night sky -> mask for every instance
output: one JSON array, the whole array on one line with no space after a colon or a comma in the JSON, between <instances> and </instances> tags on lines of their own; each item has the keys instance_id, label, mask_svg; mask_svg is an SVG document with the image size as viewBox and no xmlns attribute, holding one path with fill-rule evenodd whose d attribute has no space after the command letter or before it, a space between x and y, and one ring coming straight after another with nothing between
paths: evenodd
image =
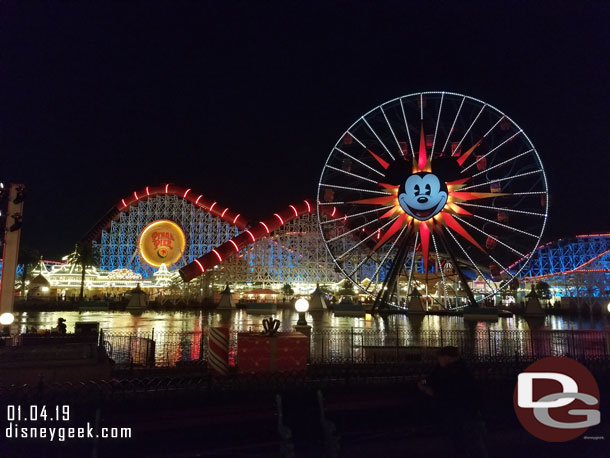
<instances>
[{"instance_id":1,"label":"night sky","mask_svg":"<svg viewBox=\"0 0 610 458\"><path fill-rule=\"evenodd\" d=\"M0 181L25 183L29 189L24 211L23 243L38 249L50 260L68 253L76 242L109 208L138 188L170 182L191 188L251 217L265 217L295 200L314 199L321 168L333 144L351 123L374 106L399 95L428 90L454 91L480 98L505 112L521 126L537 148L546 168L552 200L546 241L564 235L610 230L608 195L610 158L610 2L588 1L471 2L357 1L301 2L286 0L279 2L2 2L0 15Z\"/></svg>"}]
</instances>

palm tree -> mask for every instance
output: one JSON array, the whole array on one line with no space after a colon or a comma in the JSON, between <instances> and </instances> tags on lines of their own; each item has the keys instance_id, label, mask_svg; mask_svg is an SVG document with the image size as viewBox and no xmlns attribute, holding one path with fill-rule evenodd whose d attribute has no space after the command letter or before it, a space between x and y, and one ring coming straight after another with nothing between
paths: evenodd
<instances>
[{"instance_id":1,"label":"palm tree","mask_svg":"<svg viewBox=\"0 0 610 458\"><path fill-rule=\"evenodd\" d=\"M540 281L535 284L535 289L540 298L546 299L550 299L551 297L551 291L549 283L542 281Z\"/></svg>"},{"instance_id":2,"label":"palm tree","mask_svg":"<svg viewBox=\"0 0 610 458\"><path fill-rule=\"evenodd\" d=\"M18 260L18 264L22 265L23 269L21 277L21 296L25 298L25 285L30 269L36 265L39 260L40 256L38 250L29 247L25 245L21 245L19 248Z\"/></svg>"},{"instance_id":3,"label":"palm tree","mask_svg":"<svg viewBox=\"0 0 610 458\"><path fill-rule=\"evenodd\" d=\"M68 263L77 266L81 266L81 284L79 300L82 302L84 294L84 288L86 272L86 269L90 267L98 267L100 262L99 257L99 248L90 241L81 241L76 244L74 252L68 256Z\"/></svg>"},{"instance_id":4,"label":"palm tree","mask_svg":"<svg viewBox=\"0 0 610 458\"><path fill-rule=\"evenodd\" d=\"M285 283L287 284L283 285L282 290L284 297L284 301L286 298L287 297L291 297L294 295L294 291L290 284L289 283Z\"/></svg>"}]
</instances>

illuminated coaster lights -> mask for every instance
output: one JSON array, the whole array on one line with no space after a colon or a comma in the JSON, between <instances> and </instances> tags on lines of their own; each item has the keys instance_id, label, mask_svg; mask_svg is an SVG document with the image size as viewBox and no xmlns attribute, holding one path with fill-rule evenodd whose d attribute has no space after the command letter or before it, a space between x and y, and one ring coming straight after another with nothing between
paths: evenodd
<instances>
[{"instance_id":1,"label":"illuminated coaster lights","mask_svg":"<svg viewBox=\"0 0 610 458\"><path fill-rule=\"evenodd\" d=\"M174 264L174 268L191 263L184 278L189 280L221 263L225 263L223 273L234 279L269 278L269 275L284 282L336 282L336 274L324 246L318 236L317 223L312 214L314 206L310 201L302 200L265 219L248 222L243 216L189 188L166 184L159 186L152 186L130 193L97 222L82 240L99 240L103 270L130 269L146 278L154 273L151 260L145 261L139 254L138 242L140 234L149 223L162 219L168 219L178 224L184 231L187 243L182 259ZM273 240L294 237L286 244L302 253L295 265L292 251L279 247L262 248L267 242L274 244ZM316 237L285 234L286 227L295 227L299 220L303 222L298 231L305 229ZM240 260L246 257L254 269L240 270L239 261L231 262L227 269L226 264L238 252ZM314 272L314 258L325 266L324 273ZM329 208L329 215L338 215L336 208ZM268 267L273 273L262 273ZM254 248L244 254L244 248Z\"/></svg>"},{"instance_id":2,"label":"illuminated coaster lights","mask_svg":"<svg viewBox=\"0 0 610 458\"><path fill-rule=\"evenodd\" d=\"M497 293L496 281L506 285L518 272L509 272L507 266L535 251L545 226L548 207L547 183L542 164L534 147L521 128L502 112L482 101L463 95L445 92L427 92L408 95L392 100L371 110L349 127L332 149L323 168L318 188L318 210L333 204L347 221L342 232L328 230L328 221L320 220L320 230L330 253L344 275L367 294L373 282L365 288L356 280L373 263L387 290L379 300L385 305L398 306L414 295L413 270L417 260L421 261L425 275L434 275L442 285L442 296L447 296L447 280L442 266L453 258L458 261L458 273L470 272L484 279L490 292L487 299Z\"/></svg>"},{"instance_id":3,"label":"illuminated coaster lights","mask_svg":"<svg viewBox=\"0 0 610 458\"><path fill-rule=\"evenodd\" d=\"M275 213L270 217L247 226L245 230L235 237L222 244L180 269L180 274L184 281L189 281L204 273L237 254L242 250L273 234L277 230L293 220L313 212L314 208L309 201L305 200L304 201L290 205L282 211ZM338 214L336 207L329 207L320 213L325 217L330 217Z\"/></svg>"}]
</instances>

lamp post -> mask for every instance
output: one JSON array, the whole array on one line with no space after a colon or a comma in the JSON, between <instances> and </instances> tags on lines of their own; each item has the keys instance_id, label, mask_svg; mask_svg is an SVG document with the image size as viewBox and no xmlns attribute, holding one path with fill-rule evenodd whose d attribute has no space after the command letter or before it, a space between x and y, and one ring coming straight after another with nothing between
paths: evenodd
<instances>
[{"instance_id":1,"label":"lamp post","mask_svg":"<svg viewBox=\"0 0 610 458\"><path fill-rule=\"evenodd\" d=\"M299 298L295 303L295 309L299 314L299 318L297 324L299 326L306 326L307 324L305 314L309 309L309 302L307 299L303 298Z\"/></svg>"},{"instance_id":2,"label":"lamp post","mask_svg":"<svg viewBox=\"0 0 610 458\"><path fill-rule=\"evenodd\" d=\"M311 326L308 325L306 319L305 314L309 309L309 301L305 298L299 298L295 303L295 309L299 314L299 318L295 327L295 330L309 336L311 335Z\"/></svg>"},{"instance_id":3,"label":"lamp post","mask_svg":"<svg viewBox=\"0 0 610 458\"><path fill-rule=\"evenodd\" d=\"M14 315L11 313L9 312L5 312L7 313L2 313L0 316L0 325L10 325L13 323L14 319Z\"/></svg>"},{"instance_id":4,"label":"lamp post","mask_svg":"<svg viewBox=\"0 0 610 458\"><path fill-rule=\"evenodd\" d=\"M6 335L10 335L10 325L12 325L14 321L14 316L13 314L9 312L5 312L5 313L0 314L0 326L2 326L2 334Z\"/></svg>"}]
</instances>

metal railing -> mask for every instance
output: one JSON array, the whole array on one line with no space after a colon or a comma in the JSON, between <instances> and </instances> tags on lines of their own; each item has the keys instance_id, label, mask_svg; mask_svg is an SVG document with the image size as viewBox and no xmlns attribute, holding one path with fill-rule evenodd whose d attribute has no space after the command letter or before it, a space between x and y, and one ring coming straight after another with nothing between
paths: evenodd
<instances>
[{"instance_id":1,"label":"metal railing","mask_svg":"<svg viewBox=\"0 0 610 458\"><path fill-rule=\"evenodd\" d=\"M19 336L0 336L0 347L11 347L19 345Z\"/></svg>"},{"instance_id":2,"label":"metal railing","mask_svg":"<svg viewBox=\"0 0 610 458\"><path fill-rule=\"evenodd\" d=\"M146 367L147 368L156 366L155 351L156 343L153 337L150 333L145 334L136 333L132 334L128 333L106 332L100 331L99 343L104 346L108 355L115 363L118 368Z\"/></svg>"},{"instance_id":3,"label":"metal railing","mask_svg":"<svg viewBox=\"0 0 610 458\"><path fill-rule=\"evenodd\" d=\"M568 356L584 361L610 359L610 331L586 330L438 330L416 331L398 328L394 330L321 328L313 330L310 343L310 364L359 364L398 363L434 360L437 349L444 346L455 346L465 358L473 361L516 360L529 360L550 356ZM110 357L115 361L118 367L173 367L207 360L207 346L208 330L199 331L167 332L151 332L144 334L132 334L103 331L101 337ZM238 364L237 330L231 330L229 356L231 366Z\"/></svg>"},{"instance_id":4,"label":"metal railing","mask_svg":"<svg viewBox=\"0 0 610 458\"><path fill-rule=\"evenodd\" d=\"M456 346L463 357L473 360L486 360L515 358L519 359L533 359L549 356L570 356L576 359L586 360L610 357L610 331L577 330L561 331L541 330L537 331L521 330L457 330L441 331L437 330L416 332L411 330L399 329L383 332L377 330L347 329L322 329L312 332L311 353L311 363L354 363L401 362L434 358L436 349L445 346Z\"/></svg>"}]
</instances>

